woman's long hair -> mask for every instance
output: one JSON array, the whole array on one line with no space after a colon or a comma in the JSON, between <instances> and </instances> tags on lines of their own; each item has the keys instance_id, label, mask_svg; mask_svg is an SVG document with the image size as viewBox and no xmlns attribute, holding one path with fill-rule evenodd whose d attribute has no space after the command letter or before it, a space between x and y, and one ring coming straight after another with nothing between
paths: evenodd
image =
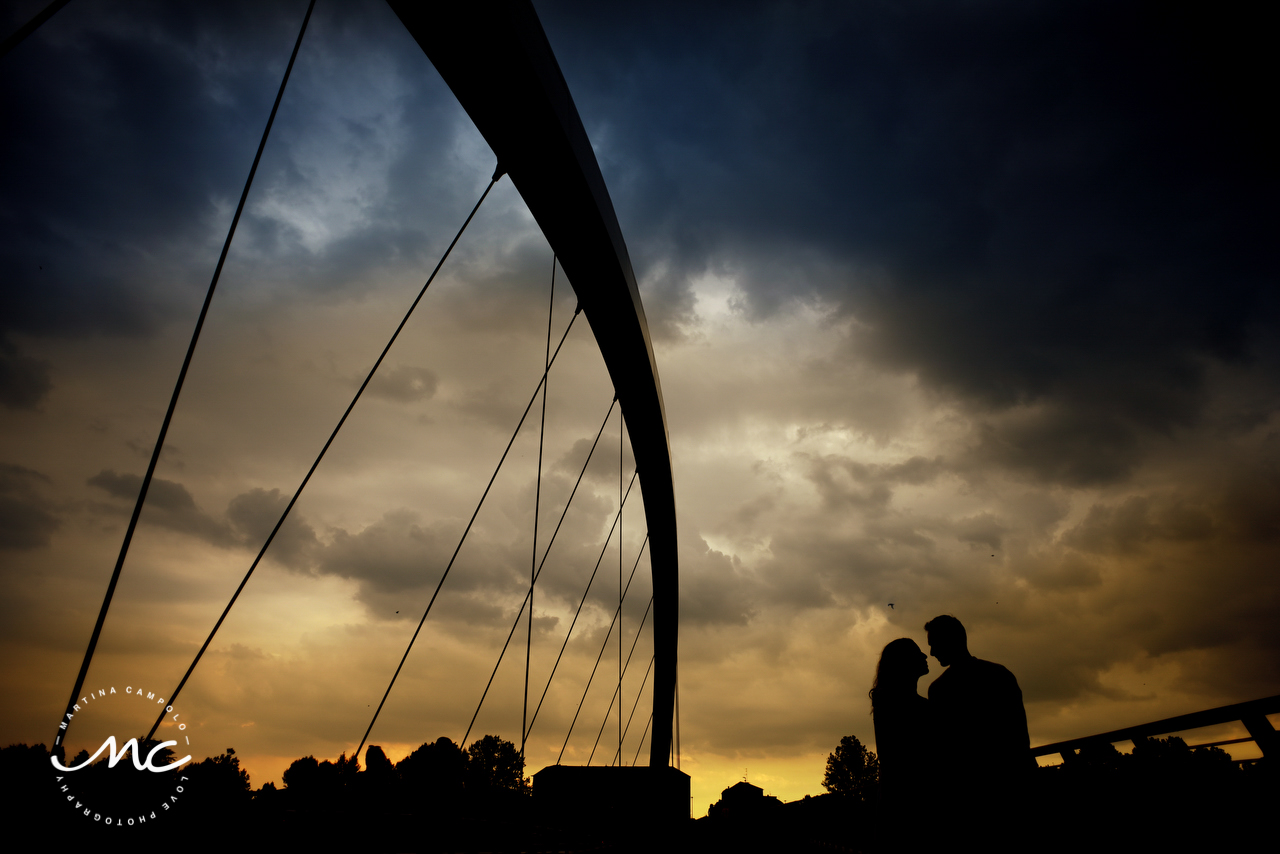
<instances>
[{"instance_id":1,"label":"woman's long hair","mask_svg":"<svg viewBox=\"0 0 1280 854\"><path fill-rule=\"evenodd\" d=\"M899 638L886 645L882 652L876 668L876 673L869 694L874 712L878 690L883 686L895 686L909 683L917 671L912 670L922 653L916 642L908 638Z\"/></svg>"}]
</instances>

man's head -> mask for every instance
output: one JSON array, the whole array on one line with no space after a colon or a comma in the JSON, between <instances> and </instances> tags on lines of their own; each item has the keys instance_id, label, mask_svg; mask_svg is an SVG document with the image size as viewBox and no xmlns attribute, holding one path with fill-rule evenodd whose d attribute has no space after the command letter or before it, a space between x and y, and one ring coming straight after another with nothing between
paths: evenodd
<instances>
[{"instance_id":1,"label":"man's head","mask_svg":"<svg viewBox=\"0 0 1280 854\"><path fill-rule=\"evenodd\" d=\"M931 653L943 666L948 666L957 661L969 657L966 631L958 619L950 615L940 615L924 625Z\"/></svg>"}]
</instances>

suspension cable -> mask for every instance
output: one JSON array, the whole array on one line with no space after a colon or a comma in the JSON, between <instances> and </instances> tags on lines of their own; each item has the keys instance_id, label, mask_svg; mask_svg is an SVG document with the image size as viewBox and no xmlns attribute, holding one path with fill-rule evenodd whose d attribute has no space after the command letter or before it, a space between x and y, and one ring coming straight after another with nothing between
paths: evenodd
<instances>
[{"instance_id":1,"label":"suspension cable","mask_svg":"<svg viewBox=\"0 0 1280 854\"><path fill-rule=\"evenodd\" d=\"M604 728L608 722L608 717L609 713L612 709L613 704L611 699L610 707L607 710L590 757L592 757L598 744ZM626 659L626 664L622 667L624 674L629 665L633 653L640 636L639 629ZM622 695L621 692L621 686L613 695L618 698L619 705L619 720L621 716ZM649 605L646 609L646 617L650 607L652 606L653 598L651 597ZM588 766L591 760L589 756Z\"/></svg>"},{"instance_id":2,"label":"suspension cable","mask_svg":"<svg viewBox=\"0 0 1280 854\"><path fill-rule=\"evenodd\" d=\"M680 725L679 682L678 669L677 669L675 689L675 738L673 746L673 757L675 761L675 768L681 769L680 738Z\"/></svg>"},{"instance_id":3,"label":"suspension cable","mask_svg":"<svg viewBox=\"0 0 1280 854\"><path fill-rule=\"evenodd\" d=\"M628 716L626 725L623 731L623 739L628 732L633 718L643 691L653 667L655 657L651 655L651 660L646 670L646 673L638 690L637 697L632 709ZM621 766L621 748L614 758Z\"/></svg>"},{"instance_id":4,"label":"suspension cable","mask_svg":"<svg viewBox=\"0 0 1280 854\"><path fill-rule=\"evenodd\" d=\"M534 613L533 600L537 558L537 538L540 507L540 494L545 428L546 405L549 382L545 375L549 369L551 332L554 312L554 298L556 257L553 253L546 345L546 351L544 359L544 381L542 389L542 408L539 435L539 444L533 527L531 558L531 566L526 653L526 661L522 710L522 719L521 758L525 755L527 724L528 693L532 643L532 626Z\"/></svg>"},{"instance_id":5,"label":"suspension cable","mask_svg":"<svg viewBox=\"0 0 1280 854\"><path fill-rule=\"evenodd\" d=\"M618 628L619 652L618 712L618 744L619 756L621 751L623 732L621 715L623 702L623 679L622 650L624 634L623 630L624 614L622 610L622 604L623 542L623 518L620 518L618 527L619 535L619 563L618 567L619 589L619 605ZM621 507L622 501L623 464L625 433L625 419L620 411L619 426L619 504Z\"/></svg>"},{"instance_id":6,"label":"suspension cable","mask_svg":"<svg viewBox=\"0 0 1280 854\"><path fill-rule=\"evenodd\" d=\"M615 691L611 695L610 703L606 711L605 716L588 760L587 765L590 766L595 751L598 746L604 727L608 724L609 714L612 710L614 701L619 698L619 687L615 687Z\"/></svg>"},{"instance_id":7,"label":"suspension cable","mask_svg":"<svg viewBox=\"0 0 1280 854\"><path fill-rule=\"evenodd\" d=\"M531 732L555 674L577 622L611 539L614 528L617 526L622 510L620 506L602 549L570 626L542 693L534 713L529 722L528 729L525 733L526 740ZM636 470L629 484L623 501L624 505L638 474Z\"/></svg>"},{"instance_id":8,"label":"suspension cable","mask_svg":"<svg viewBox=\"0 0 1280 854\"><path fill-rule=\"evenodd\" d=\"M617 402L616 396L612 402L590 451L562 512L560 518L534 575L534 583L541 572L578 488L613 409ZM531 583L530 592L526 594L507 639L503 647L462 741L464 744L469 735L510 643L526 605L531 602L533 584Z\"/></svg>"},{"instance_id":9,"label":"suspension cable","mask_svg":"<svg viewBox=\"0 0 1280 854\"><path fill-rule=\"evenodd\" d=\"M358 756L373 727L416 640L427 618L487 496L541 388L547 376L544 372L517 425L451 557L433 592L422 617L392 677L381 701L355 753ZM578 305L549 363L554 363L581 309Z\"/></svg>"},{"instance_id":10,"label":"suspension cable","mask_svg":"<svg viewBox=\"0 0 1280 854\"><path fill-rule=\"evenodd\" d=\"M401 332L490 191L505 172L499 163L486 188L413 301L350 402L285 508L248 570L175 690L170 696L169 705L173 704L256 569L330 447ZM149 740L165 716L163 711L147 735Z\"/></svg>"},{"instance_id":11,"label":"suspension cable","mask_svg":"<svg viewBox=\"0 0 1280 854\"><path fill-rule=\"evenodd\" d=\"M2 58L15 48L27 37L33 33L70 1L68 0L53 0L25 24L6 38L0 45L0 58Z\"/></svg>"},{"instance_id":12,"label":"suspension cable","mask_svg":"<svg viewBox=\"0 0 1280 854\"><path fill-rule=\"evenodd\" d=\"M144 505L187 374L239 221L302 42L315 2L310 1L259 144L206 294L148 465L102 604L54 744L56 751L71 720L73 709L86 677ZM52 3L15 35L23 37L61 8L60 4ZM6 42L5 52L13 46ZM168 701L171 706L176 695Z\"/></svg>"},{"instance_id":13,"label":"suspension cable","mask_svg":"<svg viewBox=\"0 0 1280 854\"><path fill-rule=\"evenodd\" d=\"M632 767L634 767L638 761L639 756L644 743L644 740L649 731L653 718L652 710L651 712L643 733L634 758L633 757Z\"/></svg>"},{"instance_id":14,"label":"suspension cable","mask_svg":"<svg viewBox=\"0 0 1280 854\"><path fill-rule=\"evenodd\" d=\"M559 764L567 745L598 668L611 637L614 624L620 612L620 608L615 611L605 634L605 639L583 693L556 763ZM642 546L627 582L626 588L629 592L630 583L634 576L645 547L648 541L647 532ZM612 700L609 708L606 712L606 723L608 715L608 711L612 709Z\"/></svg>"}]
</instances>

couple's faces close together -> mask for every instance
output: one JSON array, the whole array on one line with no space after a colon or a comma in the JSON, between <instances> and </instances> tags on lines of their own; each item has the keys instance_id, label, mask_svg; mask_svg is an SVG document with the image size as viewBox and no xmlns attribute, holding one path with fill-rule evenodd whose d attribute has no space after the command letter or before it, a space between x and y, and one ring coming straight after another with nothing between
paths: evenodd
<instances>
[{"instance_id":1,"label":"couple's faces close together","mask_svg":"<svg viewBox=\"0 0 1280 854\"><path fill-rule=\"evenodd\" d=\"M950 665L956 658L957 646L950 638L936 637L934 633L928 633L927 638L930 653L945 667ZM928 673L927 666L927 656L924 672Z\"/></svg>"},{"instance_id":2,"label":"couple's faces close together","mask_svg":"<svg viewBox=\"0 0 1280 854\"><path fill-rule=\"evenodd\" d=\"M918 677L929 674L928 657L920 650L918 646L913 643L912 645L915 649L915 652L905 657L917 666L912 670L912 675Z\"/></svg>"}]
</instances>

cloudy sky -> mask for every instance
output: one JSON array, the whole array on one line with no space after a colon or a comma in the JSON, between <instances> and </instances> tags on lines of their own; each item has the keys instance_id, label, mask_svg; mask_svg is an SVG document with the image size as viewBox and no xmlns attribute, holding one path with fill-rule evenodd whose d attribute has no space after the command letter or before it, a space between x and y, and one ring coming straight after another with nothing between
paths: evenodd
<instances>
[{"instance_id":1,"label":"cloudy sky","mask_svg":"<svg viewBox=\"0 0 1280 854\"><path fill-rule=\"evenodd\" d=\"M1261 22L1228 12L1213 20L1118 3L1013 2L608 4L535 3L597 152L640 282L661 376L672 443L681 543L680 732L697 814L742 775L784 799L819 793L824 757L848 733L873 743L867 695L879 649L945 611L966 623L973 653L1008 665L1022 684L1034 744L1277 693L1280 682L1280 351L1277 347L1275 165ZM306 4L74 2L0 63L0 214L0 742L47 742L76 675L178 368ZM319 1L225 268L86 687L171 691L397 322L487 183L495 158L387 5ZM496 186L326 458L180 699L198 756L235 747L258 787L303 754L332 758L355 747L542 371L552 254L509 181ZM544 549L602 422L604 433L548 559L535 599L531 690L539 694L598 558L601 567L530 739L530 770L555 762L617 603L619 566L629 574L643 543L644 513L634 494L607 541L631 462L591 330L579 317L550 376L537 540ZM427 739L462 738L525 592L531 562L539 433L534 418L521 430L371 738L396 759ZM516 638L473 730L519 741L525 644ZM616 629L563 760L586 763L618 678ZM651 626L644 623L623 685L626 762L641 749ZM114 698L77 723L86 742L151 721L152 708ZM628 651L650 595L645 552L622 615ZM570 323L575 302L561 275L551 308L556 339ZM43 4L10 4L6 34ZM593 762L618 751L612 717Z\"/></svg>"}]
</instances>

